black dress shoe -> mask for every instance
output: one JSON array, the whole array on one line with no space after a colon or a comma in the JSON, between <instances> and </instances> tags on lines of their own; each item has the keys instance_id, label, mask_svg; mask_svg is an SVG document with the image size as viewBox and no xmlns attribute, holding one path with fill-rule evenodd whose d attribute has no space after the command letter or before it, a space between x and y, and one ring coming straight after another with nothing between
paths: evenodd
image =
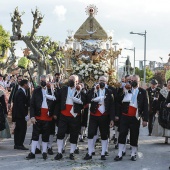
<instances>
[{"instance_id":1,"label":"black dress shoe","mask_svg":"<svg viewBox=\"0 0 170 170\"><path fill-rule=\"evenodd\" d=\"M88 160L92 159L92 156L91 156L87 153L85 157L84 156L84 160Z\"/></svg>"},{"instance_id":2,"label":"black dress shoe","mask_svg":"<svg viewBox=\"0 0 170 170\"><path fill-rule=\"evenodd\" d=\"M75 160L74 154L72 152L69 157L71 161L72 160Z\"/></svg>"},{"instance_id":3,"label":"black dress shoe","mask_svg":"<svg viewBox=\"0 0 170 170\"><path fill-rule=\"evenodd\" d=\"M116 161L121 161L122 159L122 157L117 156L113 159Z\"/></svg>"},{"instance_id":4,"label":"black dress shoe","mask_svg":"<svg viewBox=\"0 0 170 170\"><path fill-rule=\"evenodd\" d=\"M151 133L149 133L148 136L151 136Z\"/></svg>"},{"instance_id":5,"label":"black dress shoe","mask_svg":"<svg viewBox=\"0 0 170 170\"><path fill-rule=\"evenodd\" d=\"M24 146L18 146L18 149L23 150L30 150Z\"/></svg>"},{"instance_id":6,"label":"black dress shoe","mask_svg":"<svg viewBox=\"0 0 170 170\"><path fill-rule=\"evenodd\" d=\"M122 156L125 156L126 154L126 152L122 152Z\"/></svg>"},{"instance_id":7,"label":"black dress shoe","mask_svg":"<svg viewBox=\"0 0 170 170\"><path fill-rule=\"evenodd\" d=\"M34 155L31 151L31 154L30 152L26 158L27 160L34 159L35 159L35 153Z\"/></svg>"},{"instance_id":8,"label":"black dress shoe","mask_svg":"<svg viewBox=\"0 0 170 170\"><path fill-rule=\"evenodd\" d=\"M65 149L62 149L62 153L65 153Z\"/></svg>"},{"instance_id":9,"label":"black dress shoe","mask_svg":"<svg viewBox=\"0 0 170 170\"><path fill-rule=\"evenodd\" d=\"M138 160L137 159L136 154L135 156L131 156L131 160L134 161Z\"/></svg>"},{"instance_id":10,"label":"black dress shoe","mask_svg":"<svg viewBox=\"0 0 170 170\"><path fill-rule=\"evenodd\" d=\"M52 148L48 148L48 153L49 155L53 155L54 154Z\"/></svg>"},{"instance_id":11,"label":"black dress shoe","mask_svg":"<svg viewBox=\"0 0 170 170\"><path fill-rule=\"evenodd\" d=\"M79 142L84 142L84 140L82 139L80 139Z\"/></svg>"},{"instance_id":12,"label":"black dress shoe","mask_svg":"<svg viewBox=\"0 0 170 170\"><path fill-rule=\"evenodd\" d=\"M118 144L116 144L115 147L115 149L118 149Z\"/></svg>"},{"instance_id":13,"label":"black dress shoe","mask_svg":"<svg viewBox=\"0 0 170 170\"><path fill-rule=\"evenodd\" d=\"M101 160L106 160L106 159L105 155L101 155Z\"/></svg>"},{"instance_id":14,"label":"black dress shoe","mask_svg":"<svg viewBox=\"0 0 170 170\"><path fill-rule=\"evenodd\" d=\"M61 153L57 153L57 154L54 159L57 160L63 159L61 158L63 157Z\"/></svg>"},{"instance_id":15,"label":"black dress shoe","mask_svg":"<svg viewBox=\"0 0 170 170\"><path fill-rule=\"evenodd\" d=\"M105 156L109 156L109 154L106 150L105 155Z\"/></svg>"},{"instance_id":16,"label":"black dress shoe","mask_svg":"<svg viewBox=\"0 0 170 170\"><path fill-rule=\"evenodd\" d=\"M20 148L16 145L14 145L14 149L18 149Z\"/></svg>"},{"instance_id":17,"label":"black dress shoe","mask_svg":"<svg viewBox=\"0 0 170 170\"><path fill-rule=\"evenodd\" d=\"M36 147L35 154L41 154L41 150L37 148Z\"/></svg>"},{"instance_id":18,"label":"black dress shoe","mask_svg":"<svg viewBox=\"0 0 170 170\"><path fill-rule=\"evenodd\" d=\"M74 152L76 154L79 154L79 148L77 146L77 150L76 148Z\"/></svg>"},{"instance_id":19,"label":"black dress shoe","mask_svg":"<svg viewBox=\"0 0 170 170\"><path fill-rule=\"evenodd\" d=\"M43 152L42 155L44 160L48 159L47 158L47 153Z\"/></svg>"},{"instance_id":20,"label":"black dress shoe","mask_svg":"<svg viewBox=\"0 0 170 170\"><path fill-rule=\"evenodd\" d=\"M92 152L93 157L95 154L95 152Z\"/></svg>"}]
</instances>

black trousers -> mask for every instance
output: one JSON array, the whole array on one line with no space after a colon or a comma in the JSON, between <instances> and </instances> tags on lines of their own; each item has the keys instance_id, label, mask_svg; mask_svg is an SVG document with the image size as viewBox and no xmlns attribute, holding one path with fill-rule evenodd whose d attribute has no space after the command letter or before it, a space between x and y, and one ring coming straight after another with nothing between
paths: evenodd
<instances>
[{"instance_id":1,"label":"black trousers","mask_svg":"<svg viewBox=\"0 0 170 170\"><path fill-rule=\"evenodd\" d=\"M50 121L50 135L55 135L55 130L56 124L56 120L52 119L54 120Z\"/></svg>"},{"instance_id":2,"label":"black trousers","mask_svg":"<svg viewBox=\"0 0 170 170\"><path fill-rule=\"evenodd\" d=\"M87 127L88 116L88 112L89 108L85 108L82 113L81 124L82 127L85 126L83 127Z\"/></svg>"},{"instance_id":3,"label":"black trousers","mask_svg":"<svg viewBox=\"0 0 170 170\"><path fill-rule=\"evenodd\" d=\"M153 133L152 132L153 126L155 119L155 114L157 113L152 113L154 112L150 113L149 114L148 126L149 134Z\"/></svg>"},{"instance_id":4,"label":"black trousers","mask_svg":"<svg viewBox=\"0 0 170 170\"><path fill-rule=\"evenodd\" d=\"M50 129L50 125L51 121L35 120L38 121L34 124L33 125L32 140L37 141L39 140L39 135L42 134L42 140L43 142L47 142L49 141Z\"/></svg>"},{"instance_id":5,"label":"black trousers","mask_svg":"<svg viewBox=\"0 0 170 170\"><path fill-rule=\"evenodd\" d=\"M79 115L75 117L65 116L61 114L60 117L60 118L58 126L58 130L57 139L62 139L60 140L64 139L66 132L67 134L69 129L70 139L70 143L77 144L78 136L80 131L81 125L81 116Z\"/></svg>"},{"instance_id":6,"label":"black trousers","mask_svg":"<svg viewBox=\"0 0 170 170\"><path fill-rule=\"evenodd\" d=\"M123 144L127 143L126 142L126 138L128 134L129 129L130 131L130 145L133 146L138 146L139 129L140 127L140 120L139 120L135 117L133 117L122 115L120 123L120 127L119 136L118 143Z\"/></svg>"},{"instance_id":7,"label":"black trousers","mask_svg":"<svg viewBox=\"0 0 170 170\"><path fill-rule=\"evenodd\" d=\"M16 120L16 125L14 131L14 144L17 146L23 146L24 141L25 139L27 128L27 121L26 123L25 119L16 119L15 122Z\"/></svg>"},{"instance_id":8,"label":"black trousers","mask_svg":"<svg viewBox=\"0 0 170 170\"><path fill-rule=\"evenodd\" d=\"M96 116L90 115L89 125L88 130L88 139L93 139L93 138L97 133L98 126L100 131L101 137L102 140L107 140L109 137L109 117L106 115L100 116Z\"/></svg>"}]
</instances>

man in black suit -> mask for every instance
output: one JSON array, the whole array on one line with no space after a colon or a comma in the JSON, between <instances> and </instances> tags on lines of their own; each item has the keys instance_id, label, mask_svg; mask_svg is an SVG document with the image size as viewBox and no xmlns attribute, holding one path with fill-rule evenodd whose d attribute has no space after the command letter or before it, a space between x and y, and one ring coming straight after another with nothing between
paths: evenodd
<instances>
[{"instance_id":1,"label":"man in black suit","mask_svg":"<svg viewBox=\"0 0 170 170\"><path fill-rule=\"evenodd\" d=\"M157 87L158 83L157 80L153 79L151 81L151 86L146 90L148 94L149 104L149 119L148 124L149 136L151 136L153 127L153 124L155 119L155 115L157 111L158 103L158 99L160 90L161 89Z\"/></svg>"},{"instance_id":2,"label":"man in black suit","mask_svg":"<svg viewBox=\"0 0 170 170\"><path fill-rule=\"evenodd\" d=\"M74 151L75 151L81 126L81 112L83 108L85 101L85 95L82 91L80 85L76 86L78 82L78 76L74 75L73 75L69 77L69 85L64 87L60 89L56 97L56 109L55 113L57 118L58 113L60 113L60 117L58 125L57 142L58 148L58 152L54 159L58 160L62 159L63 140L68 130L69 130L71 147L70 148L70 154L69 158L74 161Z\"/></svg>"},{"instance_id":3,"label":"man in black suit","mask_svg":"<svg viewBox=\"0 0 170 170\"><path fill-rule=\"evenodd\" d=\"M17 82L13 87L11 92L10 95L8 102L8 111L11 107L11 103L14 103L15 95L18 90L20 87L20 83L23 78L23 76L22 75L18 75L17 78ZM12 121L15 127L16 124L15 119L13 114L14 112L13 111L13 107L12 110ZM29 99L30 97L30 89L26 89L26 94ZM12 133L14 133L13 131Z\"/></svg>"},{"instance_id":4,"label":"man in black suit","mask_svg":"<svg viewBox=\"0 0 170 170\"><path fill-rule=\"evenodd\" d=\"M28 150L29 149L25 148L23 144L24 142L27 129L27 122L29 118L28 113L29 102L30 98L27 96L26 91L28 88L29 90L28 80L21 80L20 84L20 88L18 90L15 95L13 107L13 119L16 123L16 126L14 130L14 149Z\"/></svg>"},{"instance_id":5,"label":"man in black suit","mask_svg":"<svg viewBox=\"0 0 170 170\"><path fill-rule=\"evenodd\" d=\"M123 88L119 91L117 99L119 106L117 111L121 114L122 114L120 122L120 129L118 143L119 141L119 151L118 156L116 156L114 160L118 161L122 160L122 156L126 154L123 151L126 143L126 139L129 129L130 131L130 144L132 147L131 159L132 161L136 161L136 155L138 143L138 142L140 123L141 118L143 121L142 123L143 127L147 126L148 116L148 103L147 94L145 90L139 87L140 80L139 76L135 75L131 77L131 82L132 90Z\"/></svg>"},{"instance_id":6,"label":"man in black suit","mask_svg":"<svg viewBox=\"0 0 170 170\"><path fill-rule=\"evenodd\" d=\"M48 153L49 155L53 155L52 144L54 140L54 138L56 126L56 124L58 129L58 125L59 115L57 117L57 120L53 119L52 120L50 123L50 133L49 140L47 148L48 148ZM55 76L55 86L54 93L56 94L61 88L60 84L62 80L61 79L61 74L59 73L57 73L53 76Z\"/></svg>"},{"instance_id":7,"label":"man in black suit","mask_svg":"<svg viewBox=\"0 0 170 170\"><path fill-rule=\"evenodd\" d=\"M12 108L11 107L11 103L15 102L14 101L15 95L20 86L20 83L23 78L22 74L21 76L20 74L17 78L17 84L13 85L15 86L13 87L9 97L8 104L8 109ZM13 122L14 122L14 121L13 120Z\"/></svg>"},{"instance_id":8,"label":"man in black suit","mask_svg":"<svg viewBox=\"0 0 170 170\"><path fill-rule=\"evenodd\" d=\"M115 110L114 103L112 95L112 91L107 88L106 87L107 78L103 76L102 75L99 79L99 84L96 84L90 91L88 95L88 103L90 103L91 104L90 109L90 115L88 131L88 152L84 158L84 160L88 160L92 159L92 154L94 146L93 143L93 139L94 137L97 133L97 129L99 128L101 136L102 142L102 147L101 160L105 160L105 153L107 148L107 144L109 136L109 124L110 122L110 127L113 127L114 123Z\"/></svg>"},{"instance_id":9,"label":"man in black suit","mask_svg":"<svg viewBox=\"0 0 170 170\"><path fill-rule=\"evenodd\" d=\"M39 138L39 135L42 134L42 155L44 160L48 159L47 158L47 145L49 141L50 129L50 123L52 120L53 113L54 109L54 104L55 98L52 94L51 89L49 89L47 88L46 77L45 75L41 75L40 78L41 86L37 87L33 92L30 104L30 113L31 121L33 124L32 140L31 147L31 151L26 158L27 159L35 159L35 153Z\"/></svg>"}]
</instances>

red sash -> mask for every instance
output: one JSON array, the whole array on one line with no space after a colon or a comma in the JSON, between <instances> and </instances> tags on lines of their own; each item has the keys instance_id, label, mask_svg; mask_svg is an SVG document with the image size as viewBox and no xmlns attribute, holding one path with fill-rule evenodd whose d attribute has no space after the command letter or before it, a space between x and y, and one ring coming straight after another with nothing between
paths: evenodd
<instances>
[{"instance_id":1,"label":"red sash","mask_svg":"<svg viewBox=\"0 0 170 170\"><path fill-rule=\"evenodd\" d=\"M73 117L73 116L70 112L72 108L73 105L66 104L66 109L61 111L61 113L65 116Z\"/></svg>"},{"instance_id":2,"label":"red sash","mask_svg":"<svg viewBox=\"0 0 170 170\"><path fill-rule=\"evenodd\" d=\"M90 114L94 116L99 116L108 115L105 113L102 114L97 108L97 111L94 113L91 112ZM102 105L98 105L98 109L100 106Z\"/></svg>"},{"instance_id":3,"label":"red sash","mask_svg":"<svg viewBox=\"0 0 170 170\"><path fill-rule=\"evenodd\" d=\"M128 116L133 117L131 116L136 116L136 114L137 108L133 107L134 106L129 106L128 113L127 114L123 113L121 114Z\"/></svg>"},{"instance_id":4,"label":"red sash","mask_svg":"<svg viewBox=\"0 0 170 170\"><path fill-rule=\"evenodd\" d=\"M35 116L36 119L46 121L52 121L52 116L49 116L48 113L48 109L46 108L41 108L41 115L39 116Z\"/></svg>"}]
</instances>

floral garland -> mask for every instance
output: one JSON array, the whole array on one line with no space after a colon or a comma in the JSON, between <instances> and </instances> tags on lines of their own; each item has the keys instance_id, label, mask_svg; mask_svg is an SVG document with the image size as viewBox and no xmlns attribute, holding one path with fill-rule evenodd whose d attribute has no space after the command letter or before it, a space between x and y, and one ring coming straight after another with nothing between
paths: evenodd
<instances>
[{"instance_id":1,"label":"floral garland","mask_svg":"<svg viewBox=\"0 0 170 170\"><path fill-rule=\"evenodd\" d=\"M78 75L80 76L82 80L89 78L90 76L94 78L96 80L98 80L100 76L108 76L109 66L107 62L106 61L102 61L99 63L94 64L90 63L84 63L80 65L74 65L73 67L73 71L74 69L73 73Z\"/></svg>"}]
</instances>

